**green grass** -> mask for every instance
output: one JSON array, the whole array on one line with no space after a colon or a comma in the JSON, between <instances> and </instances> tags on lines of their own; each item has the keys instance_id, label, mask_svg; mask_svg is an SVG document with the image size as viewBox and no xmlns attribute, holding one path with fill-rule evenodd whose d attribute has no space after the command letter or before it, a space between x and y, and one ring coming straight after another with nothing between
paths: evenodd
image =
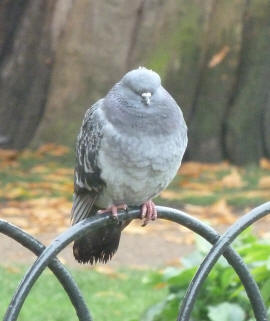
<instances>
[{"instance_id":1,"label":"green grass","mask_svg":"<svg viewBox=\"0 0 270 321\"><path fill-rule=\"evenodd\" d=\"M183 198L181 200L183 204L190 204L200 206L206 206L211 205L219 200L219 198L220 198L218 194L213 194L215 195L203 196L195 196L191 195Z\"/></svg>"},{"instance_id":2,"label":"green grass","mask_svg":"<svg viewBox=\"0 0 270 321\"><path fill-rule=\"evenodd\" d=\"M39 159L30 158L28 159L19 159L19 167L13 168L9 170L0 167L0 186L4 187L6 185L10 183L23 182L39 182L43 180L42 176L36 173L31 173L31 169L35 166L42 165L48 165L44 159L39 160ZM61 162L53 164L53 167L58 168L62 167ZM50 168L48 166L48 172L50 172Z\"/></svg>"},{"instance_id":3,"label":"green grass","mask_svg":"<svg viewBox=\"0 0 270 321\"><path fill-rule=\"evenodd\" d=\"M94 320L105 321L131 321L138 320L146 308L164 298L166 294L166 289L156 289L149 285L142 283L142 279L147 271L124 269L116 271L115 275L107 275L86 268L71 271L79 286L82 292L90 310ZM52 273L47 269L34 286L29 295L22 309L18 319L20 321L66 321L77 320L76 314L66 294ZM0 319L3 318L5 311L16 288L25 271L25 268L19 267L2 267L0 269Z\"/></svg>"},{"instance_id":4,"label":"green grass","mask_svg":"<svg viewBox=\"0 0 270 321\"><path fill-rule=\"evenodd\" d=\"M246 190L252 189L253 188L257 186L260 178L264 175L269 175L269 170L264 170L255 165L250 165L245 167L245 171L243 173L243 180L247 183Z\"/></svg>"},{"instance_id":5,"label":"green grass","mask_svg":"<svg viewBox=\"0 0 270 321\"><path fill-rule=\"evenodd\" d=\"M248 197L241 196L237 197L237 196L235 197L229 197L227 200L229 205L233 206L233 207L241 209L247 207L255 207L269 200L267 198L257 197L248 198Z\"/></svg>"}]
</instances>

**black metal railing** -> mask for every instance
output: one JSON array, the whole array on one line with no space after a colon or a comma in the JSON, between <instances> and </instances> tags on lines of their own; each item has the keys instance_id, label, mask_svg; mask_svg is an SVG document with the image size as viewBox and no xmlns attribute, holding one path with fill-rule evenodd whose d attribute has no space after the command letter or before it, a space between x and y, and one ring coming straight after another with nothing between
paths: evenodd
<instances>
[{"instance_id":1,"label":"black metal railing","mask_svg":"<svg viewBox=\"0 0 270 321\"><path fill-rule=\"evenodd\" d=\"M222 254L238 275L244 287L250 301L255 317L257 321L267 321L267 311L258 287L245 264L241 258L230 245L237 236L246 228L256 221L270 213L270 202L267 202L249 212L238 220L221 236L212 228L193 217L181 211L169 208L158 206L157 209L159 218L169 220L182 225L200 235L213 245L208 254L203 261L191 282L181 305L177 320L180 321L188 321L191 313L198 293L205 279ZM36 254L38 258L26 273L19 285L9 305L3 321L13 321L17 320L20 311L33 285L46 267L49 267L58 279L67 293L80 321L92 321L91 315L78 287L70 274L55 256L71 242L83 236L91 230L107 225L115 224L115 220L108 214L103 214L86 219L71 227L60 235L47 247L43 245L37 240L17 227L3 220L0 220L0 232L12 238ZM126 212L121 212L117 215L119 220L135 219L139 217L140 211L137 209Z\"/></svg>"}]
</instances>

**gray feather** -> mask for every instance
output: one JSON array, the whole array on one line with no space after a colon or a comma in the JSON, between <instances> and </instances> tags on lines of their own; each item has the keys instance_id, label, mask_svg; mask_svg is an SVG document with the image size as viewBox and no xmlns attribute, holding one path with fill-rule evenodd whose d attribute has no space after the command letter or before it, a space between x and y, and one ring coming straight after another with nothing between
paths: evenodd
<instances>
[{"instance_id":1,"label":"gray feather","mask_svg":"<svg viewBox=\"0 0 270 321\"><path fill-rule=\"evenodd\" d=\"M107 208L113 205L127 204L129 206L139 206L157 196L171 181L177 172L187 145L187 128L180 108L168 92L162 87L160 78L158 74L144 67L128 72L119 82L115 84L105 97L99 100L86 112L76 145L76 160L74 186L75 196L72 211L72 223L74 224L87 217L94 215L99 208ZM105 262L112 257L118 247L121 231L129 222L122 222L124 224L101 228L76 241L74 245L74 255L78 261L84 263L88 262L93 263L99 261Z\"/></svg>"},{"instance_id":2,"label":"gray feather","mask_svg":"<svg viewBox=\"0 0 270 321\"><path fill-rule=\"evenodd\" d=\"M90 212L93 205L96 197L92 197L87 193L83 193L79 194L75 193L74 196L73 206L71 212L71 219L72 225L73 225L86 218L89 217Z\"/></svg>"},{"instance_id":3,"label":"gray feather","mask_svg":"<svg viewBox=\"0 0 270 321\"><path fill-rule=\"evenodd\" d=\"M106 183L101 179L100 174L101 171L97 163L99 150L101 142L103 135L103 125L101 121L97 118L96 112L99 107L103 104L103 100L100 100L90 108L86 112L80 132L77 139L76 150L76 158L75 175L74 186L75 192L79 193L87 191L91 193L94 199L96 194L100 192Z\"/></svg>"}]
</instances>

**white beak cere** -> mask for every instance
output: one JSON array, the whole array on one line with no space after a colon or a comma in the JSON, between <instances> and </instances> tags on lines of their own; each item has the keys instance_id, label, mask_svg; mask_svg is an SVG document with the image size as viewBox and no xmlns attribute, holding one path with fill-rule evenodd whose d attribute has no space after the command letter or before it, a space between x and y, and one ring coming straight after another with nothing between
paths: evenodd
<instances>
[{"instance_id":1,"label":"white beak cere","mask_svg":"<svg viewBox=\"0 0 270 321\"><path fill-rule=\"evenodd\" d=\"M150 99L152 94L149 92L145 92L140 95L143 97L143 98L146 104L149 105L150 103Z\"/></svg>"}]
</instances>

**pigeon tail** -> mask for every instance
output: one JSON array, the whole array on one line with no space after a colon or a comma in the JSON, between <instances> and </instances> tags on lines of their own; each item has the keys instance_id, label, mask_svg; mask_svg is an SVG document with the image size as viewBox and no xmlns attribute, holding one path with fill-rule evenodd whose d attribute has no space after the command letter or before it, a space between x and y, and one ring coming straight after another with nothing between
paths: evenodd
<instances>
[{"instance_id":1,"label":"pigeon tail","mask_svg":"<svg viewBox=\"0 0 270 321\"><path fill-rule=\"evenodd\" d=\"M75 241L74 240L73 251L75 259L80 263L87 263L94 264L98 262L102 262L105 263L112 258L113 254L117 251L119 244L121 234L121 230L130 222L128 221L126 222L113 222L115 223L108 226L104 226L92 231L91 231L81 238ZM74 193L74 200L72 210L71 219L73 225L84 219L95 215L99 209L99 208L94 205L95 197L88 192L84 193Z\"/></svg>"},{"instance_id":2,"label":"pigeon tail","mask_svg":"<svg viewBox=\"0 0 270 321\"><path fill-rule=\"evenodd\" d=\"M118 225L111 225L107 227L103 227L96 230L88 234L80 239L75 241L73 247L73 253L76 260L80 263L87 263L94 264L98 262L106 263L109 259L110 260L118 248L122 229L120 224Z\"/></svg>"}]
</instances>

